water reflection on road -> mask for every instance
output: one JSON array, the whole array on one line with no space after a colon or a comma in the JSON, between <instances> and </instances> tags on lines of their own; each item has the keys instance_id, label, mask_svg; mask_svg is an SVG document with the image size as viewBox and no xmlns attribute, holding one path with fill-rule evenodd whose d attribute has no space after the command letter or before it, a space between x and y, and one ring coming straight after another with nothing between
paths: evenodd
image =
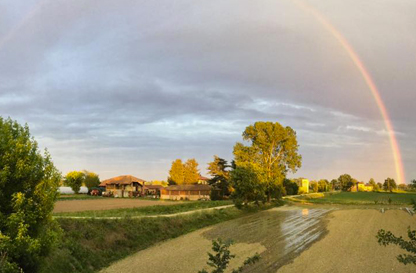
<instances>
[{"instance_id":1,"label":"water reflection on road","mask_svg":"<svg viewBox=\"0 0 416 273\"><path fill-rule=\"evenodd\" d=\"M266 211L232 221L221 224L203 234L206 238L211 239L221 238L224 239L231 239L237 243L260 243L266 247L266 251L261 253L261 261L246 271L248 272L276 272L278 268L290 261L302 251L327 232L325 227L326 222L323 218L330 211L326 209L305 209L293 207L286 207Z\"/></svg>"}]
</instances>

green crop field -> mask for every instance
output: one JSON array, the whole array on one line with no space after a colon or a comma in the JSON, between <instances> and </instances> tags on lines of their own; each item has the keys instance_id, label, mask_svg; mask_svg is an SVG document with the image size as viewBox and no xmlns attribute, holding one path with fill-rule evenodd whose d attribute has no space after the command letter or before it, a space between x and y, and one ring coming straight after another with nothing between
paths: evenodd
<instances>
[{"instance_id":1,"label":"green crop field","mask_svg":"<svg viewBox=\"0 0 416 273\"><path fill-rule=\"evenodd\" d=\"M375 192L341 192L339 193L325 193L324 197L318 198L311 198L307 196L303 196L295 199L299 201L306 201L310 203L323 204L380 204L403 205L410 205L412 200L412 199L416 200L416 193L397 193Z\"/></svg>"},{"instance_id":2,"label":"green crop field","mask_svg":"<svg viewBox=\"0 0 416 273\"><path fill-rule=\"evenodd\" d=\"M127 208L106 210L84 211L75 212L55 213L55 216L66 216L89 217L128 217L137 216L154 215L171 214L189 211L194 210L203 209L227 205L231 205L233 201L199 201L193 202L190 201L182 203L173 205L163 205L143 207L131 208Z\"/></svg>"}]
</instances>

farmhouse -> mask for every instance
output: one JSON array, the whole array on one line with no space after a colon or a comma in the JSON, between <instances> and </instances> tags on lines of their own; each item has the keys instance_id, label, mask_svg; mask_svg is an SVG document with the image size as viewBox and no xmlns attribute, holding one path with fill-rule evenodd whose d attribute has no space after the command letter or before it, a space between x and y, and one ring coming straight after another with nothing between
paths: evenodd
<instances>
[{"instance_id":1,"label":"farmhouse","mask_svg":"<svg viewBox=\"0 0 416 273\"><path fill-rule=\"evenodd\" d=\"M143 189L144 191L144 195L151 196L155 198L159 198L161 194L161 190L165 188L161 185L145 185Z\"/></svg>"},{"instance_id":2,"label":"farmhouse","mask_svg":"<svg viewBox=\"0 0 416 273\"><path fill-rule=\"evenodd\" d=\"M210 179L201 175L199 175L198 184L206 184L207 186L209 179L210 181Z\"/></svg>"},{"instance_id":3,"label":"farmhouse","mask_svg":"<svg viewBox=\"0 0 416 273\"><path fill-rule=\"evenodd\" d=\"M210 198L211 186L203 184L188 184L184 185L174 185L166 187L161 190L161 199L180 200L199 200L204 199L209 200Z\"/></svg>"},{"instance_id":4,"label":"farmhouse","mask_svg":"<svg viewBox=\"0 0 416 273\"><path fill-rule=\"evenodd\" d=\"M99 186L101 187L105 187L105 195L111 195L115 197L128 197L139 196L144 194L144 189L143 189L145 181L139 178L129 175L123 175L125 176L120 176L108 179L103 181Z\"/></svg>"}]
</instances>

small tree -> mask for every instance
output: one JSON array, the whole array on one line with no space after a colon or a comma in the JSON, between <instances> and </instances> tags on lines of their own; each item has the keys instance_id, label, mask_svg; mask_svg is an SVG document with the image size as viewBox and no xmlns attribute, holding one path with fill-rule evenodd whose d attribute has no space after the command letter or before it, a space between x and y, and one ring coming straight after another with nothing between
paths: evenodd
<instances>
[{"instance_id":1,"label":"small tree","mask_svg":"<svg viewBox=\"0 0 416 273\"><path fill-rule=\"evenodd\" d=\"M99 176L95 173L87 171L84 171L84 183L86 187L90 190L95 187L98 187L100 183L100 181Z\"/></svg>"},{"instance_id":2,"label":"small tree","mask_svg":"<svg viewBox=\"0 0 416 273\"><path fill-rule=\"evenodd\" d=\"M223 273L227 268L231 259L235 258L235 255L232 255L229 248L233 243L232 241L228 241L224 242L220 239L212 241L212 249L214 252L214 254L208 253L209 258L208 265L214 269L210 273ZM232 273L237 273L242 272L245 266L252 265L259 261L260 255L256 253L254 256L250 257L245 260L243 265L237 269L232 270ZM204 269L197 272L199 273L209 273Z\"/></svg>"},{"instance_id":3,"label":"small tree","mask_svg":"<svg viewBox=\"0 0 416 273\"><path fill-rule=\"evenodd\" d=\"M80 188L83 184L85 180L85 175L83 172L77 171L71 171L73 172L69 172L65 177L64 183L72 189L76 194L78 194L80 190Z\"/></svg>"},{"instance_id":4,"label":"small tree","mask_svg":"<svg viewBox=\"0 0 416 273\"><path fill-rule=\"evenodd\" d=\"M283 186L285 190L286 195L294 195L298 194L299 187L297 183L293 182L289 179L285 179L283 183Z\"/></svg>"},{"instance_id":5,"label":"small tree","mask_svg":"<svg viewBox=\"0 0 416 273\"><path fill-rule=\"evenodd\" d=\"M51 216L55 201L57 197L57 188L62 177L53 164L48 153L41 154L36 141L31 137L28 126L23 127L10 119L5 120L0 117L0 272L36 272L44 257L48 255L51 248L56 241L59 229Z\"/></svg>"},{"instance_id":6,"label":"small tree","mask_svg":"<svg viewBox=\"0 0 416 273\"><path fill-rule=\"evenodd\" d=\"M319 188L318 183L319 182L313 181L310 182L310 186L315 194L316 193L317 193Z\"/></svg>"},{"instance_id":7,"label":"small tree","mask_svg":"<svg viewBox=\"0 0 416 273\"><path fill-rule=\"evenodd\" d=\"M325 179L321 179L320 181L319 179L318 186L318 191L321 192L325 192L329 191L329 181Z\"/></svg>"},{"instance_id":8,"label":"small tree","mask_svg":"<svg viewBox=\"0 0 416 273\"><path fill-rule=\"evenodd\" d=\"M215 155L214 157L214 161L209 163L208 164L208 172L213 178L209 180L208 184L212 185L220 190L220 198L223 199L225 195L226 196L230 196L230 171L227 169L231 167L226 160L219 157Z\"/></svg>"}]
</instances>

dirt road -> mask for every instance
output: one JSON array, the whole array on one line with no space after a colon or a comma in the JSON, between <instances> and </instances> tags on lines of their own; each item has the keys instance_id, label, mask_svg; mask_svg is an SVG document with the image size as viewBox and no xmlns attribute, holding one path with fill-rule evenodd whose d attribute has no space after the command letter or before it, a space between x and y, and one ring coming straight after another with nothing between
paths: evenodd
<instances>
[{"instance_id":1,"label":"dirt road","mask_svg":"<svg viewBox=\"0 0 416 273\"><path fill-rule=\"evenodd\" d=\"M150 206L161 205L172 205L179 204L179 202L163 201L156 201L136 199L112 198L102 198L104 199L90 200L92 199L84 200L73 200L57 201L53 213L67 212L88 211L100 210L104 210L124 208L129 208Z\"/></svg>"}]
</instances>

